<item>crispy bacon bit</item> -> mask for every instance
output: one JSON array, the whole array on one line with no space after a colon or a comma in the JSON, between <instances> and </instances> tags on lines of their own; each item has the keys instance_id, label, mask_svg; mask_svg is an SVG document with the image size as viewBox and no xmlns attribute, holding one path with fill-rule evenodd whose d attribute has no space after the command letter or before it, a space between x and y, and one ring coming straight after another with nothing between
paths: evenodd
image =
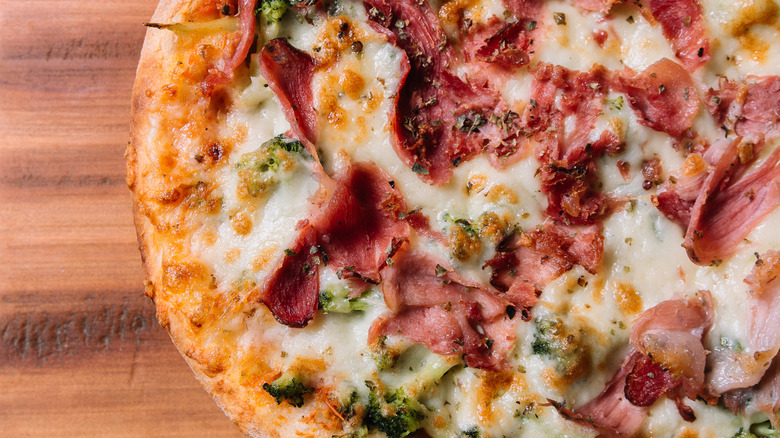
<instances>
[{"instance_id":1,"label":"crispy bacon bit","mask_svg":"<svg viewBox=\"0 0 780 438\"><path fill-rule=\"evenodd\" d=\"M694 82L690 75L683 67L671 60L664 58L650 66L639 74L622 73L617 83L626 95L630 104L636 115L639 122L657 131L665 132L674 137L679 137L691 127L693 121L699 110L699 101Z\"/></svg>"},{"instance_id":2,"label":"crispy bacon bit","mask_svg":"<svg viewBox=\"0 0 780 438\"><path fill-rule=\"evenodd\" d=\"M233 78L234 70L240 66L246 58L253 43L255 31L255 18L254 11L257 0L238 0L238 18L240 29L236 34L231 36L231 40L239 39L233 43L236 49L230 50L225 50L222 57L209 69L206 77L201 85L201 89L204 95L210 95L219 86L229 83Z\"/></svg>"},{"instance_id":3,"label":"crispy bacon bit","mask_svg":"<svg viewBox=\"0 0 780 438\"><path fill-rule=\"evenodd\" d=\"M662 366L655 363L646 356L642 356L637 362L626 378L625 395L628 400L634 405L643 407L650 406L659 398L674 387L676 383L669 372L666 371Z\"/></svg>"},{"instance_id":4,"label":"crispy bacon bit","mask_svg":"<svg viewBox=\"0 0 780 438\"><path fill-rule=\"evenodd\" d=\"M400 335L411 341L424 344L435 353L446 355L458 354L465 355L467 366L495 370L507 368L506 356L513 347L515 322L509 318L506 311L510 303L476 284L466 281L444 263L427 254L402 249L395 257L393 264L385 269L382 289L385 300L391 312L382 316L374 322L369 332L369 345L384 335Z\"/></svg>"},{"instance_id":5,"label":"crispy bacon bit","mask_svg":"<svg viewBox=\"0 0 780 438\"><path fill-rule=\"evenodd\" d=\"M681 60L687 69L694 70L707 62L710 58L710 43L707 33L707 29L700 4L698 0L648 0L648 6L653 16L661 25L664 35L670 42L677 58Z\"/></svg>"},{"instance_id":6,"label":"crispy bacon bit","mask_svg":"<svg viewBox=\"0 0 780 438\"><path fill-rule=\"evenodd\" d=\"M280 104L295 136L306 143L316 143L318 134L318 117L313 104L312 84L314 73L314 61L309 55L295 48L285 39L273 39L264 45L259 57L260 69L269 86L274 93ZM314 157L317 151L310 150Z\"/></svg>"}]
</instances>

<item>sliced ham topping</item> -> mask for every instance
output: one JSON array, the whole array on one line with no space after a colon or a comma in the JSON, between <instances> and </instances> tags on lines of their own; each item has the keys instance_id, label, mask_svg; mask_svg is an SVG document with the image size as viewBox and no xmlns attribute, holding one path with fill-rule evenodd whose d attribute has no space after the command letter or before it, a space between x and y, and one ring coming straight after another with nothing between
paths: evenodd
<instances>
[{"instance_id":1,"label":"sliced ham topping","mask_svg":"<svg viewBox=\"0 0 780 438\"><path fill-rule=\"evenodd\" d=\"M707 95L707 106L718 122L735 131L738 135L748 137L761 137L770 140L780 135L780 76L775 76L751 78L748 82L738 82L721 79L719 90L710 89Z\"/></svg>"},{"instance_id":2,"label":"sliced ham topping","mask_svg":"<svg viewBox=\"0 0 780 438\"><path fill-rule=\"evenodd\" d=\"M780 358L776 357L758 384L750 388L737 390L726 393L723 397L723 404L734 412L740 412L747 416L760 412L764 413L770 420L774 428L780 427L780 415L777 414L780 407Z\"/></svg>"},{"instance_id":3,"label":"sliced ham topping","mask_svg":"<svg viewBox=\"0 0 780 438\"><path fill-rule=\"evenodd\" d=\"M268 41L260 52L259 60L261 73L278 100L295 136L305 143L316 143L318 131L317 127L318 117L313 104L312 82L315 70L314 61L308 54L295 48L286 39L281 38ZM316 152L311 150L312 156L316 156Z\"/></svg>"},{"instance_id":4,"label":"sliced ham topping","mask_svg":"<svg viewBox=\"0 0 780 438\"><path fill-rule=\"evenodd\" d=\"M595 225L580 229L556 224L550 224L539 230L512 236L498 246L496 256L486 262L484 267L491 267L491 285L505 294L506 298L514 304L524 310L524 314L527 318L527 310L536 303L543 287L551 281L572 268L574 264L579 264L592 273L598 272L603 254L603 238Z\"/></svg>"},{"instance_id":5,"label":"sliced ham topping","mask_svg":"<svg viewBox=\"0 0 780 438\"><path fill-rule=\"evenodd\" d=\"M710 45L705 22L699 0L649 0L648 5L653 16L661 25L664 34L674 50L677 58L681 60L687 69L694 70L705 63L710 59Z\"/></svg>"},{"instance_id":6,"label":"sliced ham topping","mask_svg":"<svg viewBox=\"0 0 780 438\"><path fill-rule=\"evenodd\" d=\"M634 369L636 365L643 357L641 353L632 351L627 357L612 379L607 383L605 389L594 399L575 411L563 407L559 404L553 402L553 406L566 418L592 428L607 437L630 437L635 435L639 430L646 417L649 408L631 403L626 396L626 383L630 374Z\"/></svg>"},{"instance_id":7,"label":"sliced ham topping","mask_svg":"<svg viewBox=\"0 0 780 438\"><path fill-rule=\"evenodd\" d=\"M305 327L317 312L319 296L319 263L316 259L317 255L311 251L316 243L316 233L310 225L304 225L292 247L288 249L274 271L265 282L260 295L259 301L265 304L280 323L293 327Z\"/></svg>"},{"instance_id":8,"label":"sliced ham topping","mask_svg":"<svg viewBox=\"0 0 780 438\"><path fill-rule=\"evenodd\" d=\"M674 299L665 301L642 313L631 328L631 343L638 351L669 372L672 378L680 380L684 394L694 400L704 389L704 375L707 353L702 344L702 340L712 325L714 316L711 297L708 291L700 291L696 298Z\"/></svg>"},{"instance_id":9,"label":"sliced ham topping","mask_svg":"<svg viewBox=\"0 0 780 438\"><path fill-rule=\"evenodd\" d=\"M369 335L369 345L385 335L399 335L413 342L425 344L432 352L444 355L464 355L468 366L486 369L503 369L507 366L506 357L513 347L514 336L514 323L507 315L506 310L510 303L478 285L465 280L431 255L402 249L394 258L394 262L383 271L384 280L382 288L386 303L391 311L374 322Z\"/></svg>"},{"instance_id":10,"label":"sliced ham topping","mask_svg":"<svg viewBox=\"0 0 780 438\"><path fill-rule=\"evenodd\" d=\"M229 83L233 79L234 71L246 58L254 40L255 32L255 16L254 11L257 0L238 0L238 11L239 31L230 39L238 41L231 43L236 47L232 50L223 50L222 57L209 69L206 77L201 85L201 89L204 95L210 95L216 87Z\"/></svg>"},{"instance_id":11,"label":"sliced ham topping","mask_svg":"<svg viewBox=\"0 0 780 438\"><path fill-rule=\"evenodd\" d=\"M440 185L448 181L454 167L486 150L491 151L494 165L503 166L510 157L527 145L527 140L519 132L511 112L496 93L488 89L472 85L449 71L454 55L436 17L427 2L412 0L391 1L383 0L366 0L365 5L370 19L375 23L375 27L406 53L406 59L402 61L402 67L409 67L408 71L402 71L399 91L390 117L394 149L403 162L425 182Z\"/></svg>"},{"instance_id":12,"label":"sliced ham topping","mask_svg":"<svg viewBox=\"0 0 780 438\"><path fill-rule=\"evenodd\" d=\"M634 323L631 330L631 340L632 348L620 368L601 394L585 405L573 411L556 406L564 416L593 428L605 436L632 436L637 433L646 416L647 410L661 396L666 395L674 401L682 418L687 421L695 421L693 411L681 401L683 396L694 399L704 394L704 372L707 353L702 344L702 340L713 324L712 296L706 291L700 291L695 298L679 298L665 301L643 312Z\"/></svg>"},{"instance_id":13,"label":"sliced ham topping","mask_svg":"<svg viewBox=\"0 0 780 438\"><path fill-rule=\"evenodd\" d=\"M335 270L341 278L354 279L356 290L360 290L364 283L378 283L381 279L379 272L386 262L409 237L411 227L397 217L407 209L399 191L394 188L388 175L373 163L362 162L342 167L334 180L323 173L320 193L314 197L320 202L309 212L309 218L302 223L294 245L288 249L264 285L260 301L266 304L279 322L294 327L303 327L312 319L317 309L319 293L319 264L323 263Z\"/></svg>"},{"instance_id":14,"label":"sliced ham topping","mask_svg":"<svg viewBox=\"0 0 780 438\"><path fill-rule=\"evenodd\" d=\"M533 69L534 79L532 86L532 99L526 107L523 120L529 132L538 143L536 153L541 166L542 188L548 199L548 215L554 219L565 223L582 224L592 223L606 212L606 198L596 188L597 182L595 158L605 153L615 153L622 143L614 132L604 131L593 141L592 136L598 115L602 112L602 104L610 82L609 73L602 67L597 66L588 72L579 72L548 64L539 64Z\"/></svg>"},{"instance_id":15,"label":"sliced ham topping","mask_svg":"<svg viewBox=\"0 0 780 438\"><path fill-rule=\"evenodd\" d=\"M725 258L733 254L746 236L770 213L780 204L780 149L775 150L761 165L746 175L739 165L740 139L735 139L723 154L705 181L692 209L690 222L686 232L684 245L692 262L702 265L718 264Z\"/></svg>"},{"instance_id":16,"label":"sliced ham topping","mask_svg":"<svg viewBox=\"0 0 780 438\"><path fill-rule=\"evenodd\" d=\"M329 266L337 270L343 278L357 277L372 283L378 283L380 279L379 271L402 243L408 239L410 232L409 225L397 217L406 210L405 202L400 192L391 184L392 178L375 164L363 162L353 164L336 177L331 196L311 222L312 226L317 230L319 246L327 257Z\"/></svg>"},{"instance_id":17,"label":"sliced ham topping","mask_svg":"<svg viewBox=\"0 0 780 438\"><path fill-rule=\"evenodd\" d=\"M628 72L621 74L618 85L626 95L630 104L636 115L639 122L657 131L665 132L674 137L680 137L690 127L699 110L699 101L694 82L690 75L683 67L671 60L665 58L648 67L643 72L636 74Z\"/></svg>"}]
</instances>

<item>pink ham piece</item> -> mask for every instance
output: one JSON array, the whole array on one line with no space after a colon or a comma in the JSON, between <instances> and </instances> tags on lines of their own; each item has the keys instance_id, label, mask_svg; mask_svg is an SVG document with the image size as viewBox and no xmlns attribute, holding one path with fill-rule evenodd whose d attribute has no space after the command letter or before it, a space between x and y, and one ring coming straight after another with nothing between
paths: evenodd
<instances>
[{"instance_id":1,"label":"pink ham piece","mask_svg":"<svg viewBox=\"0 0 780 438\"><path fill-rule=\"evenodd\" d=\"M315 217L311 221L311 225L317 230L319 246L327 257L329 267L336 269L343 278L357 277L371 283L378 283L380 279L379 271L402 243L408 239L411 227L405 222L397 218L406 211L406 205L402 195L395 187L391 177L373 163L362 162L353 164L336 176L335 183L330 197Z\"/></svg>"},{"instance_id":2,"label":"pink ham piece","mask_svg":"<svg viewBox=\"0 0 780 438\"><path fill-rule=\"evenodd\" d=\"M235 69L239 67L246 58L254 40L255 32L255 16L254 11L257 0L238 0L238 14L239 30L230 40L238 40L232 43L236 49L223 51L222 56L208 71L207 76L201 84L201 90L203 94L208 96L219 86L229 83L233 78Z\"/></svg>"},{"instance_id":3,"label":"pink ham piece","mask_svg":"<svg viewBox=\"0 0 780 438\"><path fill-rule=\"evenodd\" d=\"M706 179L691 211L691 217L683 245L686 249L691 260L700 265L718 264L725 258L733 254L746 236L769 214L780 204L780 148L773 151L765 161L751 172L745 175L739 164L739 149L740 139L736 139L725 152Z\"/></svg>"},{"instance_id":4,"label":"pink ham piece","mask_svg":"<svg viewBox=\"0 0 780 438\"><path fill-rule=\"evenodd\" d=\"M429 3L412 0L366 0L364 4L374 27L405 52L406 56L402 63L401 82L394 107L390 116L393 145L398 157L424 181L431 184L442 185L448 181L454 167L487 149L492 153L491 161L498 166L504 166L518 150L523 150L528 141L519 132L512 113L501 100L498 93L463 81L449 70L455 56Z\"/></svg>"},{"instance_id":5,"label":"pink ham piece","mask_svg":"<svg viewBox=\"0 0 780 438\"><path fill-rule=\"evenodd\" d=\"M315 197L319 202L309 213L309 219L303 221L293 247L288 249L262 288L260 301L266 304L279 322L294 327L305 327L316 313L319 294L319 264L323 263L335 270L343 278L355 278L358 290L363 282L378 283L381 278L379 272L386 262L409 237L411 227L397 216L406 210L405 202L387 174L373 163L362 162L344 166L333 180L322 172L320 192Z\"/></svg>"},{"instance_id":6,"label":"pink ham piece","mask_svg":"<svg viewBox=\"0 0 780 438\"><path fill-rule=\"evenodd\" d=\"M633 437L639 430L646 417L647 408L665 394L674 401L681 416L687 421L694 421L693 411L681 401L682 396L694 399L704 394L704 372L707 352L702 345L702 340L712 326L714 316L711 296L708 291L700 291L695 297L671 299L645 311L636 319L631 329L631 339L632 349L603 392L593 400L576 410L562 409L560 404L552 403L564 417L588 426L609 437Z\"/></svg>"},{"instance_id":7,"label":"pink ham piece","mask_svg":"<svg viewBox=\"0 0 780 438\"><path fill-rule=\"evenodd\" d=\"M763 138L769 141L780 135L780 76L770 76L766 77L752 77L744 82L731 81L724 78L720 82L719 90L710 89L707 94L708 98L706 102L709 110L720 124L734 131L740 136L759 138Z\"/></svg>"},{"instance_id":8,"label":"pink ham piece","mask_svg":"<svg viewBox=\"0 0 780 438\"><path fill-rule=\"evenodd\" d=\"M316 143L318 132L318 117L313 104L313 97L312 84L315 68L313 59L306 53L295 48L285 39L280 38L267 42L260 53L259 60L261 73L274 93L290 125L295 137L307 144L307 149L313 149L312 143ZM316 151L308 150L316 158Z\"/></svg>"},{"instance_id":9,"label":"pink ham piece","mask_svg":"<svg viewBox=\"0 0 780 438\"><path fill-rule=\"evenodd\" d=\"M316 243L316 233L311 226L305 225L300 229L296 240L292 247L288 249L276 268L266 281L262 288L259 301L265 304L280 323L293 327L305 327L313 317L318 307L319 295L319 263L314 259L318 256L310 250Z\"/></svg>"},{"instance_id":10,"label":"pink ham piece","mask_svg":"<svg viewBox=\"0 0 780 438\"><path fill-rule=\"evenodd\" d=\"M522 310L524 318L528 317L527 309L531 308L537 301L542 288L551 281L572 268L574 264L580 264L591 273L595 273L599 270L603 253L603 239L597 226L593 225L581 229L555 224L550 224L541 229L513 236L498 246L496 256L486 262L484 267L491 267L491 284L498 290L505 293L506 298Z\"/></svg>"},{"instance_id":11,"label":"pink ham piece","mask_svg":"<svg viewBox=\"0 0 780 438\"><path fill-rule=\"evenodd\" d=\"M691 126L693 121L699 110L699 101L694 82L690 75L683 67L671 60L665 58L648 67L642 72L636 75L629 72L621 74L617 85L626 95L630 104L636 115L639 122L657 131L665 132L676 138L682 136Z\"/></svg>"},{"instance_id":12,"label":"pink ham piece","mask_svg":"<svg viewBox=\"0 0 780 438\"><path fill-rule=\"evenodd\" d=\"M706 26L701 7L698 0L649 0L647 4L654 18L660 23L666 38L671 44L677 58L681 60L687 69L694 70L707 62L710 58L710 44Z\"/></svg>"},{"instance_id":13,"label":"pink ham piece","mask_svg":"<svg viewBox=\"0 0 780 438\"><path fill-rule=\"evenodd\" d=\"M452 270L445 267L444 263L425 253L402 249L394 258L394 262L383 271L384 280L382 288L385 301L390 311L374 322L369 332L369 345L375 342L382 336L399 335L413 342L423 344L435 353L445 355L465 355L467 366L493 370L498 370L507 368L506 357L514 345L514 321L506 314L510 303L476 284L465 280Z\"/></svg>"},{"instance_id":14,"label":"pink ham piece","mask_svg":"<svg viewBox=\"0 0 780 438\"><path fill-rule=\"evenodd\" d=\"M591 224L606 212L606 197L596 189L598 179L596 173L597 168L594 158L606 153L616 153L622 144L615 132L604 130L596 140L590 141L599 114L603 111L602 104L611 82L609 74L603 67L597 66L588 72L579 72L548 64L539 64L533 70L534 80L531 87L533 97L526 107L523 120L527 130L538 143L535 153L541 165L542 188L548 199L547 215L558 221L569 224Z\"/></svg>"}]
</instances>

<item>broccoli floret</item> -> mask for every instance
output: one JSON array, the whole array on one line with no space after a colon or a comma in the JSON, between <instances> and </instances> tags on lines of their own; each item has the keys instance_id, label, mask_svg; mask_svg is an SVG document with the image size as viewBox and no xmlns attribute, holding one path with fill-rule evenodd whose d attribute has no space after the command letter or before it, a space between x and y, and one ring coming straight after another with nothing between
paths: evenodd
<instances>
[{"instance_id":1,"label":"broccoli floret","mask_svg":"<svg viewBox=\"0 0 780 438\"><path fill-rule=\"evenodd\" d=\"M472 428L462 432L460 437L467 438L480 438L480 434L479 430L476 426L472 427Z\"/></svg>"},{"instance_id":2,"label":"broccoli floret","mask_svg":"<svg viewBox=\"0 0 780 438\"><path fill-rule=\"evenodd\" d=\"M369 400L364 420L364 424L370 428L375 428L386 434L388 438L400 438L404 437L421 428L421 423L426 417L425 410L419 402L413 398L408 396L402 388L387 393L381 394L376 385L371 382L365 382L370 389Z\"/></svg>"},{"instance_id":3,"label":"broccoli floret","mask_svg":"<svg viewBox=\"0 0 780 438\"><path fill-rule=\"evenodd\" d=\"M397 348L392 348L387 345L387 336L383 336L371 346L371 356L375 363L379 371L385 371L394 367L399 357L400 353Z\"/></svg>"},{"instance_id":4,"label":"broccoli floret","mask_svg":"<svg viewBox=\"0 0 780 438\"><path fill-rule=\"evenodd\" d=\"M586 333L584 329L568 327L560 318L542 319L536 321L537 329L531 346L533 354L548 357L556 362L556 371L563 377L572 380L585 373L590 363L590 347L586 340Z\"/></svg>"},{"instance_id":5,"label":"broccoli floret","mask_svg":"<svg viewBox=\"0 0 780 438\"><path fill-rule=\"evenodd\" d=\"M770 422L766 420L766 422L754 424L747 429L741 428L733 438L776 438L780 436L777 430L773 428Z\"/></svg>"},{"instance_id":6,"label":"broccoli floret","mask_svg":"<svg viewBox=\"0 0 780 438\"><path fill-rule=\"evenodd\" d=\"M273 397L279 405L284 399L291 405L295 407L301 407L303 404L303 396L314 391L314 388L305 386L297 375L293 375L286 373L270 383L264 383L261 387Z\"/></svg>"},{"instance_id":7,"label":"broccoli floret","mask_svg":"<svg viewBox=\"0 0 780 438\"><path fill-rule=\"evenodd\" d=\"M262 0L255 10L255 14L261 14L267 24L271 24L279 22L287 11L289 7L293 5L296 1L292 0Z\"/></svg>"},{"instance_id":8,"label":"broccoli floret","mask_svg":"<svg viewBox=\"0 0 780 438\"><path fill-rule=\"evenodd\" d=\"M329 284L324 290L320 292L319 299L319 308L326 313L349 313L355 311L364 311L369 307L364 298L366 292L359 297L349 298L349 290L344 286L336 284Z\"/></svg>"},{"instance_id":9,"label":"broccoli floret","mask_svg":"<svg viewBox=\"0 0 780 438\"><path fill-rule=\"evenodd\" d=\"M276 174L279 170L290 171L296 164L296 157L291 154L301 153L305 159L305 148L300 141L288 139L281 134L263 143L257 150L242 155L235 167L239 177L239 193L246 197L259 197L271 186L279 180Z\"/></svg>"}]
</instances>

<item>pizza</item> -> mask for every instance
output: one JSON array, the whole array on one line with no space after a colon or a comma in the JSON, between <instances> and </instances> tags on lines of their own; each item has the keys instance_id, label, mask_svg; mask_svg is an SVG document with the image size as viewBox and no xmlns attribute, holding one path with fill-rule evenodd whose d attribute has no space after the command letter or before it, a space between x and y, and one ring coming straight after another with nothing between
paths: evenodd
<instances>
[{"instance_id":1,"label":"pizza","mask_svg":"<svg viewBox=\"0 0 780 438\"><path fill-rule=\"evenodd\" d=\"M127 175L147 280L145 289L159 319L207 392L242 430L254 437L522 437L577 436L750 437L777 436L780 381L780 96L780 30L777 2L768 0L161 0L149 27L134 86Z\"/></svg>"}]
</instances>

